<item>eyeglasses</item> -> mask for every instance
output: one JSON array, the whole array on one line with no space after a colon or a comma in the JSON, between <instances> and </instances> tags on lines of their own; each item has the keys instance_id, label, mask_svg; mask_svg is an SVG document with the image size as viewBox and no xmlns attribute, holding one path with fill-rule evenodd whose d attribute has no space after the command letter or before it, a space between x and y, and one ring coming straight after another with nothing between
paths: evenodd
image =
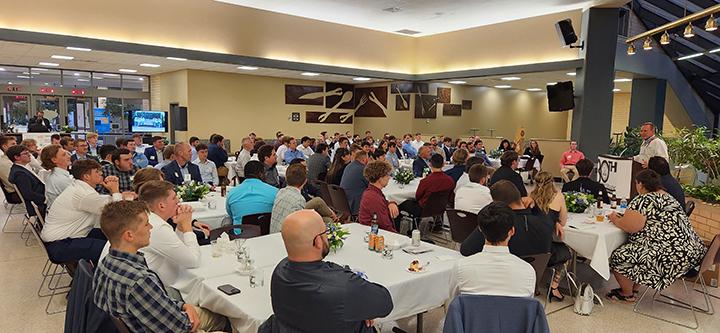
<instances>
[{"instance_id":1,"label":"eyeglasses","mask_svg":"<svg viewBox=\"0 0 720 333\"><path fill-rule=\"evenodd\" d=\"M21 155L30 155L30 152L28 151L24 151L19 154Z\"/></svg>"},{"instance_id":2,"label":"eyeglasses","mask_svg":"<svg viewBox=\"0 0 720 333\"><path fill-rule=\"evenodd\" d=\"M326 228L323 232L316 235L314 237L312 241L313 246L314 245L315 239L318 237L326 234L329 233L330 229L328 228Z\"/></svg>"}]
</instances>

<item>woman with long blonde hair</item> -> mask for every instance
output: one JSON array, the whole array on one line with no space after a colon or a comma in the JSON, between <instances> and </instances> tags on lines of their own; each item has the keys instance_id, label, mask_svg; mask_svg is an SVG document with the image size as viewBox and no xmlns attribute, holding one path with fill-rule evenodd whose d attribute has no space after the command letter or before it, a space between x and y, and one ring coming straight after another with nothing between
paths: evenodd
<instances>
[{"instance_id":1,"label":"woman with long blonde hair","mask_svg":"<svg viewBox=\"0 0 720 333\"><path fill-rule=\"evenodd\" d=\"M535 189L528 195L534 200L536 207L550 218L555 224L557 239L562 240L563 236L563 228L567 222L568 216L568 212L565 204L564 195L559 191L555 187L552 175L549 172L543 171L537 174L535 178ZM559 283L563 276L564 271L563 267L571 256L570 251L564 243L553 241L551 248L551 257L548 266L555 267L555 274L552 278L550 299L556 299L560 301L564 298L558 289Z\"/></svg>"}]
</instances>

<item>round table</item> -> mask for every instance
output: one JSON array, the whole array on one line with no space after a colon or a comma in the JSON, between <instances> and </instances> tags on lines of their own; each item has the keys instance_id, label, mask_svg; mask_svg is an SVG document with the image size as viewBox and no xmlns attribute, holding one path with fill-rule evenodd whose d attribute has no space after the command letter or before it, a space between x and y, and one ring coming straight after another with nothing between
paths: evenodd
<instances>
[{"instance_id":1,"label":"round table","mask_svg":"<svg viewBox=\"0 0 720 333\"><path fill-rule=\"evenodd\" d=\"M416 191L420 181L420 178L416 178L406 185L401 185L394 180L390 180L390 181L386 187L382 189L382 191L388 201L393 201L399 204L409 199L414 199Z\"/></svg>"},{"instance_id":2,"label":"round table","mask_svg":"<svg viewBox=\"0 0 720 333\"><path fill-rule=\"evenodd\" d=\"M218 187L217 190L211 192L204 198L200 201L190 202L183 202L193 208L193 218L198 220L200 222L208 224L212 230L221 227L223 221L228 215L226 209L226 198L221 196ZM211 200L215 204L215 208L211 209L208 204ZM228 186L226 190L228 194L232 187Z\"/></svg>"}]
</instances>

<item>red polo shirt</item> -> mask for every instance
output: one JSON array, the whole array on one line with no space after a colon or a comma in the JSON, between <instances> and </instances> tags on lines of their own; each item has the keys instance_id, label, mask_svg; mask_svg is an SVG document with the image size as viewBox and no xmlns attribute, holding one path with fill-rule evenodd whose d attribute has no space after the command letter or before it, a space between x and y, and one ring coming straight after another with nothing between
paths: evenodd
<instances>
[{"instance_id":1,"label":"red polo shirt","mask_svg":"<svg viewBox=\"0 0 720 333\"><path fill-rule=\"evenodd\" d=\"M431 194L435 192L445 192L454 190L455 184L452 178L440 170L439 172L433 172L425 178L421 180L416 191L416 199L422 208L424 207Z\"/></svg>"}]
</instances>

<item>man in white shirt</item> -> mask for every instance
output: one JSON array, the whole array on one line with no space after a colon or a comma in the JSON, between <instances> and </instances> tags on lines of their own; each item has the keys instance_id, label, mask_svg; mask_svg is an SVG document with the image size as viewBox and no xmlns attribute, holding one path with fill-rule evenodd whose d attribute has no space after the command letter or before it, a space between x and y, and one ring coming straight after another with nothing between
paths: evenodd
<instances>
[{"instance_id":1,"label":"man in white shirt","mask_svg":"<svg viewBox=\"0 0 720 333\"><path fill-rule=\"evenodd\" d=\"M287 136L283 136L281 139L282 144L278 146L276 150L277 160L278 163L282 164L284 160L285 154L285 153L289 148L290 142L292 138L293 137ZM288 163L291 161L286 161L284 162Z\"/></svg>"},{"instance_id":2,"label":"man in white shirt","mask_svg":"<svg viewBox=\"0 0 720 333\"><path fill-rule=\"evenodd\" d=\"M149 221L153 228L150 240L150 245L140 250L144 254L148 267L157 273L163 283L167 286L171 285L175 282L180 268L197 268L200 264L201 256L198 242L192 228L192 208L187 205L180 205L172 183L165 181L149 181L142 186L139 195L139 200L146 202L150 211ZM168 222L171 217L177 226L175 231Z\"/></svg>"},{"instance_id":3,"label":"man in white shirt","mask_svg":"<svg viewBox=\"0 0 720 333\"><path fill-rule=\"evenodd\" d=\"M536 283L535 271L530 264L509 252L508 243L515 232L513 220L514 213L504 202L493 202L479 212L479 226L485 238L485 245L483 251L456 261L455 272L457 284L455 288L456 293L465 294L518 297L533 297Z\"/></svg>"},{"instance_id":4,"label":"man in white shirt","mask_svg":"<svg viewBox=\"0 0 720 333\"><path fill-rule=\"evenodd\" d=\"M465 168L466 166L465 172L461 175L456 184L455 191L457 192L461 188L471 182L470 181L468 172L475 164L483 164L484 160L480 157L473 156L468 159L465 163ZM490 171L488 168L488 174Z\"/></svg>"},{"instance_id":5,"label":"man in white shirt","mask_svg":"<svg viewBox=\"0 0 720 333\"><path fill-rule=\"evenodd\" d=\"M123 196L119 191L119 185L118 178L114 176L103 177L99 163L93 160L84 160L76 162L72 172L74 180L56 199L54 204L49 211L41 235L51 259L57 262L66 262L81 259L90 260L97 264L101 252L106 242L106 238L99 228L100 216L103 208L108 202L121 200ZM110 192L113 196L101 195L94 190L96 185L101 185Z\"/></svg>"},{"instance_id":6,"label":"man in white shirt","mask_svg":"<svg viewBox=\"0 0 720 333\"><path fill-rule=\"evenodd\" d=\"M200 171L201 178L203 183L211 185L219 185L219 178L216 167L213 161L207 160L208 152L208 145L201 143L196 147L198 156L198 158L192 162L197 165Z\"/></svg>"},{"instance_id":7,"label":"man in white shirt","mask_svg":"<svg viewBox=\"0 0 720 333\"><path fill-rule=\"evenodd\" d=\"M416 134L415 132L415 140L410 142L411 145L417 150L418 150L424 145L424 141L423 143L422 138L421 133L417 132Z\"/></svg>"},{"instance_id":8,"label":"man in white shirt","mask_svg":"<svg viewBox=\"0 0 720 333\"><path fill-rule=\"evenodd\" d=\"M486 186L489 176L488 168L480 163L472 166L468 172L469 182L455 191L455 209L476 214L483 208L492 202L493 200L490 193L490 189Z\"/></svg>"},{"instance_id":9,"label":"man in white shirt","mask_svg":"<svg viewBox=\"0 0 720 333\"><path fill-rule=\"evenodd\" d=\"M235 171L238 177L244 178L244 167L247 162L249 162L252 156L251 152L254 146L253 141L250 137L246 137L242 139L242 148L236 160Z\"/></svg>"},{"instance_id":10,"label":"man in white shirt","mask_svg":"<svg viewBox=\"0 0 720 333\"><path fill-rule=\"evenodd\" d=\"M303 136L301 139L301 145L296 148L301 152L308 158L314 153L313 149L314 148L310 147L311 142L311 138L307 136Z\"/></svg>"},{"instance_id":11,"label":"man in white shirt","mask_svg":"<svg viewBox=\"0 0 720 333\"><path fill-rule=\"evenodd\" d=\"M644 142L641 145L639 154L633 157L635 161L642 164L644 168L647 168L648 161L651 157L658 156L662 157L669 162L669 157L666 143L660 138L655 135L655 125L649 122L647 122L642 125L641 124L640 135Z\"/></svg>"},{"instance_id":12,"label":"man in white shirt","mask_svg":"<svg viewBox=\"0 0 720 333\"><path fill-rule=\"evenodd\" d=\"M45 194L48 207L50 207L58 196L69 186L74 182L74 178L70 174L68 169L71 164L71 157L69 153L59 145L48 145L42 151L40 157L43 166L46 170L50 170L50 173L46 176L44 181L45 185Z\"/></svg>"}]
</instances>

